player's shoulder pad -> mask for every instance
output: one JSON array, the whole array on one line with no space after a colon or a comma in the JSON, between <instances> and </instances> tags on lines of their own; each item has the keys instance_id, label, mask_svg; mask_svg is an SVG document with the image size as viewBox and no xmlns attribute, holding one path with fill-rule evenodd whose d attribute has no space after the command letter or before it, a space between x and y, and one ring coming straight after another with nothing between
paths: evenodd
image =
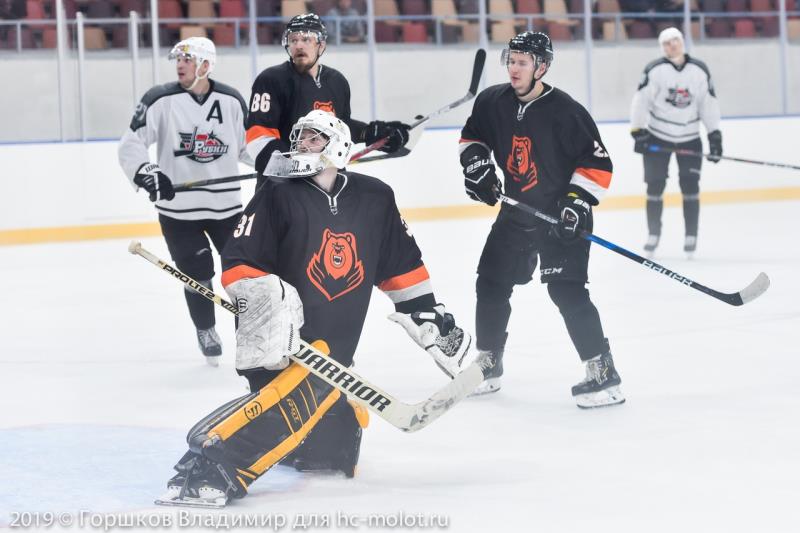
<instances>
[{"instance_id":1,"label":"player's shoulder pad","mask_svg":"<svg viewBox=\"0 0 800 533\"><path fill-rule=\"evenodd\" d=\"M706 63L700 60L690 56L687 53L687 63L696 66L702 70L706 75L709 79L711 76L710 71Z\"/></svg>"},{"instance_id":2,"label":"player's shoulder pad","mask_svg":"<svg viewBox=\"0 0 800 533\"><path fill-rule=\"evenodd\" d=\"M661 57L650 62L645 66L644 71L645 74L649 74L652 70L659 66L664 64L669 65L671 64L666 57Z\"/></svg>"},{"instance_id":3,"label":"player's shoulder pad","mask_svg":"<svg viewBox=\"0 0 800 533\"><path fill-rule=\"evenodd\" d=\"M394 191L389 185L375 177L355 172L347 171L343 173L348 177L349 184L363 193L376 195L385 197L393 201L394 197Z\"/></svg>"},{"instance_id":4,"label":"player's shoulder pad","mask_svg":"<svg viewBox=\"0 0 800 533\"><path fill-rule=\"evenodd\" d=\"M290 62L287 61L267 68L261 71L254 81L254 87L268 85L273 86L283 84L290 82L294 72Z\"/></svg>"},{"instance_id":5,"label":"player's shoulder pad","mask_svg":"<svg viewBox=\"0 0 800 533\"><path fill-rule=\"evenodd\" d=\"M218 93L230 96L238 100L246 116L247 112L247 105L245 101L239 91L231 86L214 80L213 90Z\"/></svg>"},{"instance_id":6,"label":"player's shoulder pad","mask_svg":"<svg viewBox=\"0 0 800 533\"><path fill-rule=\"evenodd\" d=\"M649 78L651 71L660 66L666 64L670 64L668 60L664 56L648 63L645 67L639 84L637 88L637 91L647 86L649 82Z\"/></svg>"},{"instance_id":7,"label":"player's shoulder pad","mask_svg":"<svg viewBox=\"0 0 800 533\"><path fill-rule=\"evenodd\" d=\"M131 130L135 131L146 125L147 110L161 98L178 94L185 92L177 81L171 82L161 85L154 86L145 93L136 107L130 126Z\"/></svg>"}]
</instances>

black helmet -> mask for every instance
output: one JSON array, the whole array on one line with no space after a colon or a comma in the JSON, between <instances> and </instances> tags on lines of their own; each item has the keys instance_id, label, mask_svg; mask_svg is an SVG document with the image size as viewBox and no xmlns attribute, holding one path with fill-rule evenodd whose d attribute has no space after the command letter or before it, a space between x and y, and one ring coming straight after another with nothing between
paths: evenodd
<instances>
[{"instance_id":1,"label":"black helmet","mask_svg":"<svg viewBox=\"0 0 800 533\"><path fill-rule=\"evenodd\" d=\"M505 64L507 59L508 53L512 51L527 53L538 58L549 66L552 62L554 57L552 42L548 35L542 32L525 31L512 38L508 43L508 47L503 56L503 64Z\"/></svg>"},{"instance_id":2,"label":"black helmet","mask_svg":"<svg viewBox=\"0 0 800 533\"><path fill-rule=\"evenodd\" d=\"M317 34L318 43L326 42L328 34L326 29L319 16L313 13L304 13L306 14L297 15L291 18L283 34L282 43L284 47L288 46L288 35L295 32L308 32Z\"/></svg>"}]
</instances>

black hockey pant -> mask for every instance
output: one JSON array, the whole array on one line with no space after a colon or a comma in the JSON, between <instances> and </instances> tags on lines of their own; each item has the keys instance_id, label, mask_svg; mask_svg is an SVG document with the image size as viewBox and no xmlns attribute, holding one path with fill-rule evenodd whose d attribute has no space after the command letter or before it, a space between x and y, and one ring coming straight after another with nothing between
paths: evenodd
<instances>
[{"instance_id":1,"label":"black hockey pant","mask_svg":"<svg viewBox=\"0 0 800 533\"><path fill-rule=\"evenodd\" d=\"M663 194L668 176L668 168L672 153L664 151L660 152L648 152L643 155L645 180L647 187L647 202L646 206L648 229L650 235L660 235L662 227L663 199ZM676 155L679 171L679 183L683 200L683 211L685 226L685 235L697 236L699 217L699 184L702 161L701 157L682 155ZM699 153L703 150L702 141L698 138L684 143L670 143L663 141L659 141L660 145L671 148L686 149Z\"/></svg>"}]
</instances>

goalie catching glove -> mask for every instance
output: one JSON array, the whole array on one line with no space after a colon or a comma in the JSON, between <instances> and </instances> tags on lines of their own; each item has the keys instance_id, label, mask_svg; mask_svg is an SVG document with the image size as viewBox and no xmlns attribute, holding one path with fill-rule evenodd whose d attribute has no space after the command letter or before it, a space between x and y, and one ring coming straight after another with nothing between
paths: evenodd
<instances>
[{"instance_id":1,"label":"goalie catching glove","mask_svg":"<svg viewBox=\"0 0 800 533\"><path fill-rule=\"evenodd\" d=\"M289 363L288 355L296 354L300 348L300 337L299 330L304 322L302 302L295 288L275 275L269 274L261 277L241 279L227 286L226 290L236 304L239 311L236 335L237 344L236 361L236 368L242 370L257 368L265 368L269 370L279 370L287 367Z\"/></svg>"},{"instance_id":2,"label":"goalie catching glove","mask_svg":"<svg viewBox=\"0 0 800 533\"><path fill-rule=\"evenodd\" d=\"M453 379L463 367L465 359L471 345L471 336L456 325L453 315L445 312L445 305L437 304L433 308L408 314L396 312L388 316L389 320L400 324L414 341L431 355L438 366L449 376Z\"/></svg>"}]
</instances>

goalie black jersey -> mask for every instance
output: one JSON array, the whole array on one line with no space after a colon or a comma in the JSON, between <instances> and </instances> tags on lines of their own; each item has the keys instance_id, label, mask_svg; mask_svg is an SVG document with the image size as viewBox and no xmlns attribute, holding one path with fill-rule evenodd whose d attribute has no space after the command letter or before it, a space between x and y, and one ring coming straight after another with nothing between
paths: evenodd
<instances>
[{"instance_id":1,"label":"goalie black jersey","mask_svg":"<svg viewBox=\"0 0 800 533\"><path fill-rule=\"evenodd\" d=\"M612 173L612 163L599 135L596 125L586 109L561 90L544 84L544 92L537 99L526 103L519 100L509 83L489 87L477 96L472 113L461 132L460 149L479 142L490 150L504 174L505 195L534 206L539 209L552 212L558 199L566 194L570 187L580 188L599 202L610 185Z\"/></svg>"},{"instance_id":2,"label":"goalie black jersey","mask_svg":"<svg viewBox=\"0 0 800 533\"><path fill-rule=\"evenodd\" d=\"M430 281L417 244L400 215L391 188L373 177L340 171L332 194L326 193L309 178L266 182L258 190L245 210L240 223L222 253L222 285L226 286L240 279L275 274L296 288L302 300L305 322L300 335L309 342L322 338L331 346L331 356L344 364L350 365L363 326L373 286L378 286L397 304L432 292Z\"/></svg>"},{"instance_id":3,"label":"goalie black jersey","mask_svg":"<svg viewBox=\"0 0 800 533\"><path fill-rule=\"evenodd\" d=\"M286 62L262 71L253 83L247 125L247 151L256 162L256 170L261 173L269 160L269 156L275 149L285 153L289 148L289 135L293 125L310 111L318 109L330 112L347 124L351 131L351 138L358 140L366 124L351 118L350 99L350 88L346 79L339 71L323 65L319 66L316 79L309 75L297 73L290 61Z\"/></svg>"}]
</instances>

